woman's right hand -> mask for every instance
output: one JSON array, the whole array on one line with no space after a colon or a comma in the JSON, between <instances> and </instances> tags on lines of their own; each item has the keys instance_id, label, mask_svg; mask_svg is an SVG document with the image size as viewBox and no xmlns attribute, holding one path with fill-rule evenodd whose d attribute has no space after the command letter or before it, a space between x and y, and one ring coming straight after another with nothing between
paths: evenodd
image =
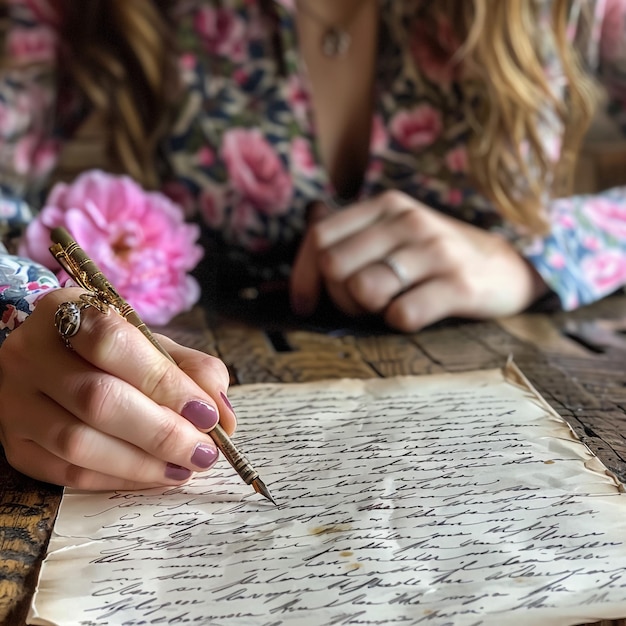
<instances>
[{"instance_id":1,"label":"woman's right hand","mask_svg":"<svg viewBox=\"0 0 626 626\"><path fill-rule=\"evenodd\" d=\"M154 347L140 331L111 309L107 316L90 307L82 310L80 331L71 339L73 350L65 346L55 327L54 316L59 304L79 297L83 289L55 289L40 299L33 313L7 337L0 349L0 439L9 463L24 474L47 482L88 490L123 490L182 484L195 472L207 469L217 461L218 451L208 432L219 422L229 435L235 430L236 420L226 396L229 380L227 369L219 359L179 345L164 337L157 337L179 365L172 363Z\"/></svg>"}]
</instances>

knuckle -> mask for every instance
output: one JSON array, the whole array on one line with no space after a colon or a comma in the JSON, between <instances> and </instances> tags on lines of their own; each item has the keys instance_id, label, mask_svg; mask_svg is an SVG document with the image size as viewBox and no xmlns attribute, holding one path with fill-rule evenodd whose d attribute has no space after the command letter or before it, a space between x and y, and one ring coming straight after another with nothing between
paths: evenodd
<instances>
[{"instance_id":1,"label":"knuckle","mask_svg":"<svg viewBox=\"0 0 626 626\"><path fill-rule=\"evenodd\" d=\"M149 397L153 398L157 396L161 397L165 395L159 391L166 390L168 391L180 389L180 379L183 374L180 368L163 359L159 359L158 363L152 365L146 369L145 377L142 381L142 391Z\"/></svg>"},{"instance_id":2,"label":"knuckle","mask_svg":"<svg viewBox=\"0 0 626 626\"><path fill-rule=\"evenodd\" d=\"M211 375L211 376L226 382L229 380L229 374L228 369L223 361L216 357L202 353L199 353L197 363L200 368Z\"/></svg>"},{"instance_id":3,"label":"knuckle","mask_svg":"<svg viewBox=\"0 0 626 626\"><path fill-rule=\"evenodd\" d=\"M430 245L430 253L440 267L445 269L459 266L459 251L457 246L451 244L449 240L441 237L436 237L431 240Z\"/></svg>"},{"instance_id":4,"label":"knuckle","mask_svg":"<svg viewBox=\"0 0 626 626\"><path fill-rule=\"evenodd\" d=\"M89 376L82 379L75 391L75 401L80 415L88 416L89 422L96 428L102 429L106 422L108 417L113 413L120 402L121 387L116 379L109 376Z\"/></svg>"},{"instance_id":5,"label":"knuckle","mask_svg":"<svg viewBox=\"0 0 626 626\"><path fill-rule=\"evenodd\" d=\"M474 279L468 273L459 273L454 276L453 283L454 291L456 295L456 300L458 304L456 308L459 313L473 309L480 299Z\"/></svg>"},{"instance_id":6,"label":"knuckle","mask_svg":"<svg viewBox=\"0 0 626 626\"><path fill-rule=\"evenodd\" d=\"M393 189L383 191L379 198L387 209L396 209L407 204L407 200L408 196L399 190Z\"/></svg>"},{"instance_id":7,"label":"knuckle","mask_svg":"<svg viewBox=\"0 0 626 626\"><path fill-rule=\"evenodd\" d=\"M387 298L381 289L377 281L367 272L357 272L348 279L347 284L347 288L352 298L362 307L369 312L377 312L384 308L387 303Z\"/></svg>"},{"instance_id":8,"label":"knuckle","mask_svg":"<svg viewBox=\"0 0 626 626\"><path fill-rule=\"evenodd\" d=\"M59 456L69 461L70 463L81 464L81 459L86 453L86 429L82 424L73 424L61 427L56 435L56 446L59 451Z\"/></svg>"},{"instance_id":9,"label":"knuckle","mask_svg":"<svg viewBox=\"0 0 626 626\"><path fill-rule=\"evenodd\" d=\"M82 315L81 326L76 341L80 341L104 360L109 360L115 353L126 353L130 336L128 331L130 330L128 322L119 316L111 312L107 315L88 308Z\"/></svg>"},{"instance_id":10,"label":"knuckle","mask_svg":"<svg viewBox=\"0 0 626 626\"><path fill-rule=\"evenodd\" d=\"M423 226L423 215L418 211L412 208L408 208L396 216L399 228L404 233L419 232Z\"/></svg>"},{"instance_id":11,"label":"knuckle","mask_svg":"<svg viewBox=\"0 0 626 626\"><path fill-rule=\"evenodd\" d=\"M68 487L83 490L91 490L93 487L92 472L83 467L72 463L68 463L63 470L62 479L62 484Z\"/></svg>"},{"instance_id":12,"label":"knuckle","mask_svg":"<svg viewBox=\"0 0 626 626\"><path fill-rule=\"evenodd\" d=\"M68 464L64 467L62 482L65 486L78 489L88 489L85 469L73 464L72 464Z\"/></svg>"},{"instance_id":13,"label":"knuckle","mask_svg":"<svg viewBox=\"0 0 626 626\"><path fill-rule=\"evenodd\" d=\"M172 460L173 456L172 452L181 448L180 442L185 438L183 433L184 427L183 417L178 419L174 414L166 414L153 430L151 439L149 443L150 449L148 451L158 458L165 460Z\"/></svg>"}]
</instances>

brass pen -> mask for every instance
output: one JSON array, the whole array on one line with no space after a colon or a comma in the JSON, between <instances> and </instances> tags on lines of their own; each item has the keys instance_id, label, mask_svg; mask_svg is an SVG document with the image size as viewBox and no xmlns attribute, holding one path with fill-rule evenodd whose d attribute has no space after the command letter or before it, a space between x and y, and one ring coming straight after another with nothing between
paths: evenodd
<instances>
[{"instance_id":1,"label":"brass pen","mask_svg":"<svg viewBox=\"0 0 626 626\"><path fill-rule=\"evenodd\" d=\"M142 332L159 351L174 364L174 359L161 345L133 308L117 291L93 261L64 228L56 228L51 231L52 244L50 251L58 262L77 284L88 291L106 306L111 307ZM275 502L266 486L245 456L240 452L219 423L208 433L224 456L246 484L252 485L255 491L275 504Z\"/></svg>"}]
</instances>

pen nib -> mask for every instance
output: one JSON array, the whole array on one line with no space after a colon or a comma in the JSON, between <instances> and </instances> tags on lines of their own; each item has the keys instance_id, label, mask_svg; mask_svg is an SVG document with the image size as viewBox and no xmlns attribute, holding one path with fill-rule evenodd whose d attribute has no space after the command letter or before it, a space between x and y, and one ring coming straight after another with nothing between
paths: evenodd
<instances>
[{"instance_id":1,"label":"pen nib","mask_svg":"<svg viewBox=\"0 0 626 626\"><path fill-rule=\"evenodd\" d=\"M261 494L275 505L276 503L265 484L261 479L257 477L251 483L253 487L256 492Z\"/></svg>"}]
</instances>

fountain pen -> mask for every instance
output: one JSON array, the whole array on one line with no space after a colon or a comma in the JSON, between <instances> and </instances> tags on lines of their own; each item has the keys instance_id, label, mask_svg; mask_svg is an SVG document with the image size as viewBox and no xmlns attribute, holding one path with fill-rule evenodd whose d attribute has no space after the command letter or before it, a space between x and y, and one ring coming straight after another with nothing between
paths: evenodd
<instances>
[{"instance_id":1,"label":"fountain pen","mask_svg":"<svg viewBox=\"0 0 626 626\"><path fill-rule=\"evenodd\" d=\"M174 364L175 362L169 353L165 350L129 303L120 295L103 273L65 229L58 227L51 231L52 244L50 251L59 263L78 285L86 289L103 304L111 307L142 332L159 351ZM213 430L208 433L224 456L246 484L252 485L255 491L276 504L265 484L245 456L237 448L228 435L218 423Z\"/></svg>"}]
</instances>

